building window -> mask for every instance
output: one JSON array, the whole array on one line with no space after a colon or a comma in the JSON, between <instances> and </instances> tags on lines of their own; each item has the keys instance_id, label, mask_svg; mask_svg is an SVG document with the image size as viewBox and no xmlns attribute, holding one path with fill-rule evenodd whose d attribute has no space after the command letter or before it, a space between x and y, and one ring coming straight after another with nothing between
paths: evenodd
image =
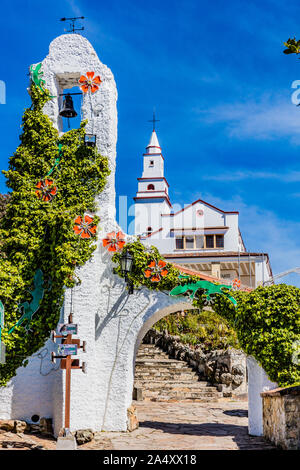
<instances>
[{"instance_id":1,"label":"building window","mask_svg":"<svg viewBox=\"0 0 300 470\"><path fill-rule=\"evenodd\" d=\"M214 234L212 235L195 235L176 237L176 249L185 250L213 249L220 248L224 248L224 235Z\"/></svg>"},{"instance_id":2,"label":"building window","mask_svg":"<svg viewBox=\"0 0 300 470\"><path fill-rule=\"evenodd\" d=\"M185 249L194 249L194 237L185 237Z\"/></svg>"},{"instance_id":3,"label":"building window","mask_svg":"<svg viewBox=\"0 0 300 470\"><path fill-rule=\"evenodd\" d=\"M219 248L224 248L224 235L216 235L216 247Z\"/></svg>"},{"instance_id":4,"label":"building window","mask_svg":"<svg viewBox=\"0 0 300 470\"><path fill-rule=\"evenodd\" d=\"M153 184L149 184L147 188L147 190L154 190L155 188Z\"/></svg>"},{"instance_id":5,"label":"building window","mask_svg":"<svg viewBox=\"0 0 300 470\"><path fill-rule=\"evenodd\" d=\"M147 235L150 235L151 234L153 230L152 231L152 227L148 227L147 230Z\"/></svg>"},{"instance_id":6,"label":"building window","mask_svg":"<svg viewBox=\"0 0 300 470\"><path fill-rule=\"evenodd\" d=\"M184 237L177 237L176 240L176 249L184 249Z\"/></svg>"},{"instance_id":7,"label":"building window","mask_svg":"<svg viewBox=\"0 0 300 470\"><path fill-rule=\"evenodd\" d=\"M214 248L214 235L207 235L205 236L206 244L206 248Z\"/></svg>"},{"instance_id":8,"label":"building window","mask_svg":"<svg viewBox=\"0 0 300 470\"><path fill-rule=\"evenodd\" d=\"M154 166L154 161L152 160L150 160L149 166L152 167Z\"/></svg>"},{"instance_id":9,"label":"building window","mask_svg":"<svg viewBox=\"0 0 300 470\"><path fill-rule=\"evenodd\" d=\"M196 249L203 249L204 247L204 236L202 235L198 236L197 234L195 237L195 244Z\"/></svg>"}]
</instances>

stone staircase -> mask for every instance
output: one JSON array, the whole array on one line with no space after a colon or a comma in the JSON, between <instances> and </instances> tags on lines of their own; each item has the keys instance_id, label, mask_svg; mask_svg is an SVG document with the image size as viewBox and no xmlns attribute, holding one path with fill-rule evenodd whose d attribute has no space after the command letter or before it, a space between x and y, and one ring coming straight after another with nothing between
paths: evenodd
<instances>
[{"instance_id":1,"label":"stone staircase","mask_svg":"<svg viewBox=\"0 0 300 470\"><path fill-rule=\"evenodd\" d=\"M205 381L199 381L199 376L183 361L172 359L157 346L150 344L141 344L136 357L134 389L138 400L142 390L142 399L146 401L174 401L203 402L216 401L223 395L218 392L216 387L211 385Z\"/></svg>"}]
</instances>

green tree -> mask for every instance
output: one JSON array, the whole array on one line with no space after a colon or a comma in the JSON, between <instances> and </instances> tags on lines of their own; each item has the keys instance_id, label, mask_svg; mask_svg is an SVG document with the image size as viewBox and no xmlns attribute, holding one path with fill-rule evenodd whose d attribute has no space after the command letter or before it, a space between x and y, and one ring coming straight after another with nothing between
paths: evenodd
<instances>
[{"instance_id":1,"label":"green tree","mask_svg":"<svg viewBox=\"0 0 300 470\"><path fill-rule=\"evenodd\" d=\"M290 38L283 44L287 47L286 48L283 52L286 54L294 54L292 53L299 54L300 52L300 40L297 41L296 38Z\"/></svg>"}]
</instances>

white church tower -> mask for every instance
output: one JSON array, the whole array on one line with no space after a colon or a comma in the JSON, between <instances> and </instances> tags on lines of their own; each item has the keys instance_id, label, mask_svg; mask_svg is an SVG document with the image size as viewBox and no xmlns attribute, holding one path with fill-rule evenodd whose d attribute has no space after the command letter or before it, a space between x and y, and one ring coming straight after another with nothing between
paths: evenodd
<instances>
[{"instance_id":1,"label":"white church tower","mask_svg":"<svg viewBox=\"0 0 300 470\"><path fill-rule=\"evenodd\" d=\"M160 229L161 225L161 214L169 214L172 206L169 197L168 191L169 185L164 175L164 160L155 129L153 129L149 144L146 148L146 153L143 154L143 170L142 177L138 179L138 189L135 199L135 235L147 235Z\"/></svg>"}]
</instances>

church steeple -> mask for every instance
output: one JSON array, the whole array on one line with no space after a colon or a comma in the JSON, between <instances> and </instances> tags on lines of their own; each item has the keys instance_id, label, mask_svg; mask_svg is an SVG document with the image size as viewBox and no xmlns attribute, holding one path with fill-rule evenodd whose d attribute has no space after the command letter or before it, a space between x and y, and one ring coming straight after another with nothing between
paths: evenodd
<instances>
[{"instance_id":1,"label":"church steeple","mask_svg":"<svg viewBox=\"0 0 300 470\"><path fill-rule=\"evenodd\" d=\"M161 148L158 141L157 135L155 130L153 130L148 146L146 148L146 152L147 154L151 153L161 153Z\"/></svg>"},{"instance_id":2,"label":"church steeple","mask_svg":"<svg viewBox=\"0 0 300 470\"><path fill-rule=\"evenodd\" d=\"M136 204L135 233L140 234L145 232L149 232L150 227L151 231L156 229L160 222L160 214L170 212L171 204L168 193L169 185L164 175L164 159L155 129L153 129L149 143L146 148L146 153L143 154L143 170L142 177L138 179L138 191L134 199Z\"/></svg>"},{"instance_id":3,"label":"church steeple","mask_svg":"<svg viewBox=\"0 0 300 470\"><path fill-rule=\"evenodd\" d=\"M146 153L143 154L143 170L142 179L148 179L165 180L165 184L163 186L159 185L159 188L156 189L156 191L162 191L168 194L168 184L165 179L164 174L164 159L160 145L157 136L155 129L154 131L153 129L148 146L146 148Z\"/></svg>"}]
</instances>

